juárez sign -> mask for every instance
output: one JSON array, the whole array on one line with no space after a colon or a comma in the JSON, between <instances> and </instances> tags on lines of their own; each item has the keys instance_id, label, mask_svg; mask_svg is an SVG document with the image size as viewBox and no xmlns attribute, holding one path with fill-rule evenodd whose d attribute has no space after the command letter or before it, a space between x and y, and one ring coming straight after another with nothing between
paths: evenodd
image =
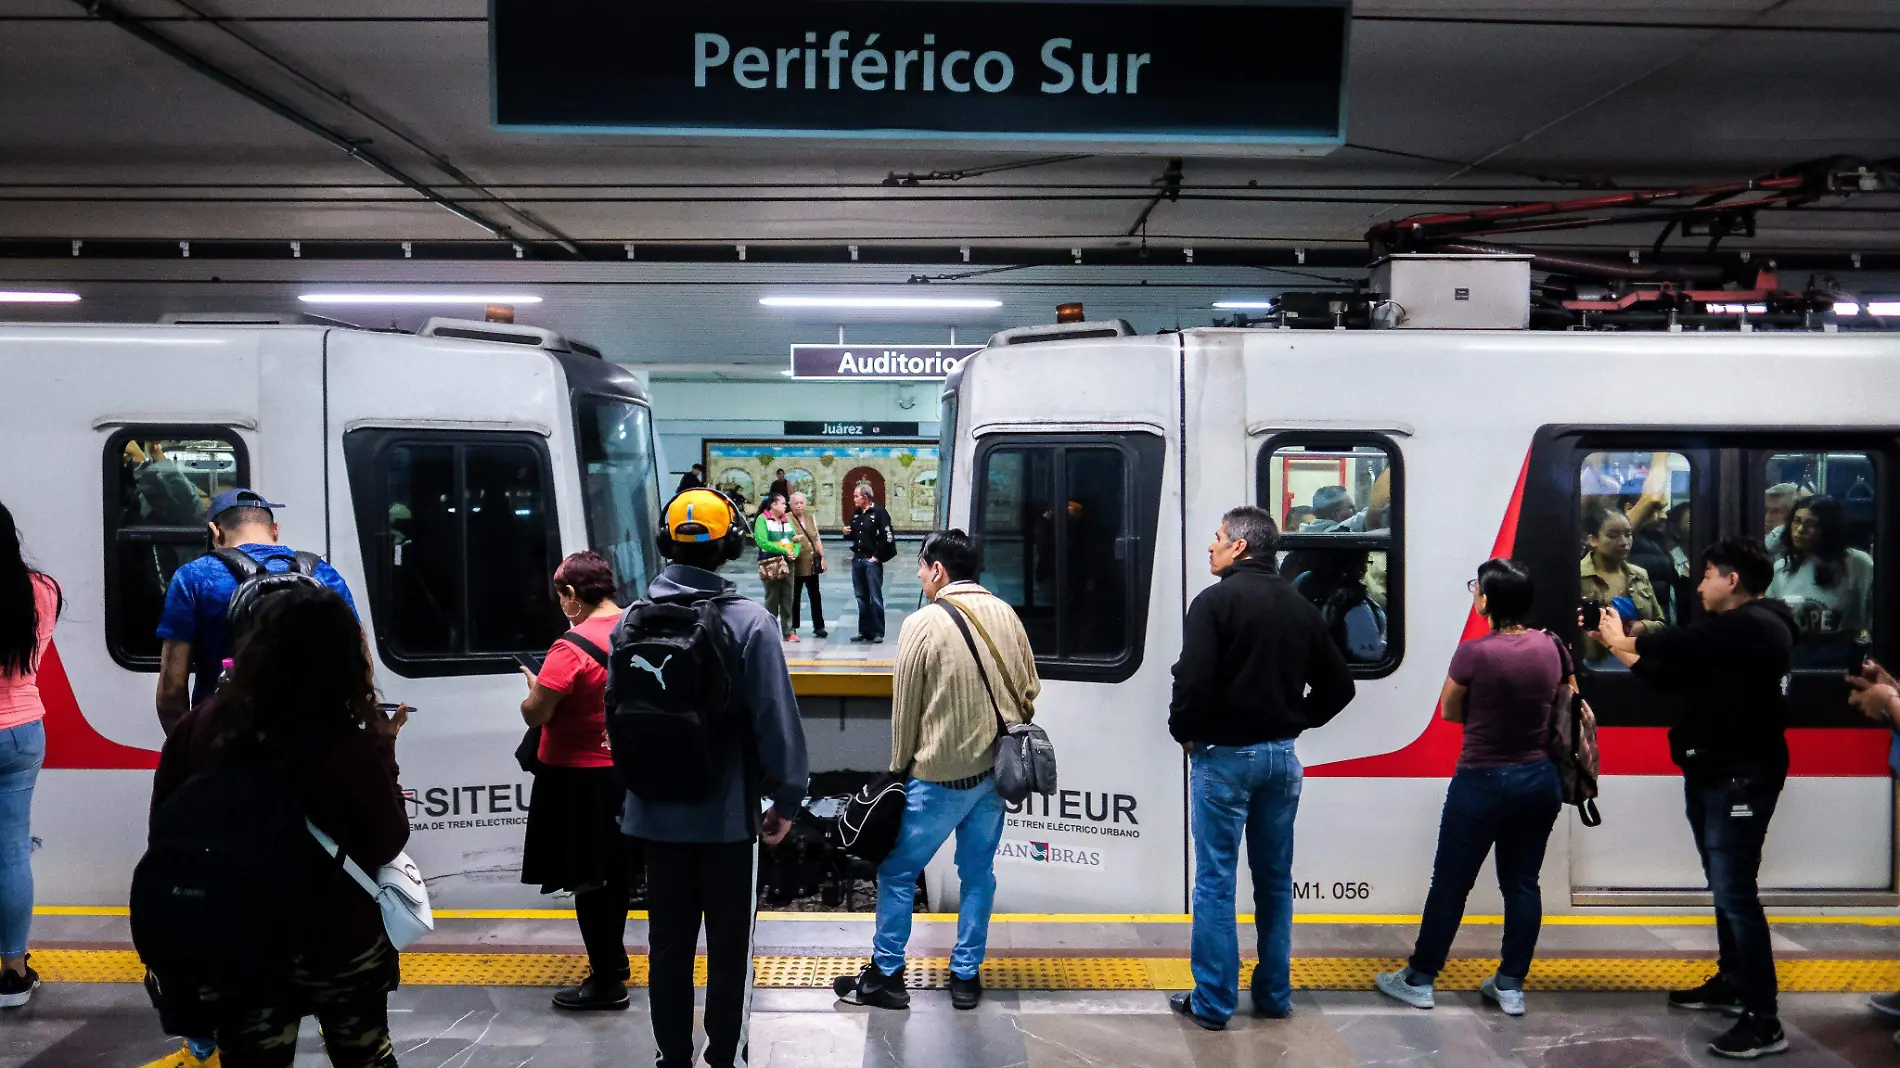
<instances>
[{"instance_id":1,"label":"ju\u00e1rez sign","mask_svg":"<svg viewBox=\"0 0 1900 1068\"><path fill-rule=\"evenodd\" d=\"M1284 152L1324 152L1343 142L1343 81L1350 11L1345 0L1271 4L986 0L721 0L708 4L635 4L617 0L491 0L490 34L494 123L504 129L626 133L1074 142L1112 150L1164 145L1264 146Z\"/></svg>"},{"instance_id":2,"label":"ju\u00e1rez sign","mask_svg":"<svg viewBox=\"0 0 1900 1068\"><path fill-rule=\"evenodd\" d=\"M827 380L938 380L946 378L964 359L983 348L979 345L806 345L791 345L791 370L793 379Z\"/></svg>"}]
</instances>

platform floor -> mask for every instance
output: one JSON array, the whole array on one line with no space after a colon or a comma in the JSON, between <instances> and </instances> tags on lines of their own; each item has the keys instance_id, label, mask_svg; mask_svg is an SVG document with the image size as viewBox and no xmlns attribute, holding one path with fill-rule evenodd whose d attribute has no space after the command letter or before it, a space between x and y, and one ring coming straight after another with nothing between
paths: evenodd
<instances>
[{"instance_id":1,"label":"platform floor","mask_svg":"<svg viewBox=\"0 0 1900 1068\"><path fill-rule=\"evenodd\" d=\"M1439 1007L1428 1013L1400 1006L1367 991L1372 970L1395 966L1410 948L1415 917L1302 917L1295 930L1296 1013L1287 1022L1237 1018L1224 1034L1204 1033L1167 1012L1166 991L1187 986L1188 923L1178 917L998 916L985 973L992 990L977 1013L955 1013L941 989L953 918L920 915L912 938L914 1001L908 1014L838 1006L823 986L860 962L872 930L868 915L761 914L753 1065L950 1068L1075 1068L1117 1065L1207 1068L1386 1065L1628 1068L1715 1063L1702 1049L1726 1024L1718 1018L1667 1010L1658 990L1699 980L1711 970L1715 941L1708 915L1552 917L1544 927L1527 1018L1513 1020L1484 1005L1471 989L1494 965L1498 918L1474 915L1458 938ZM443 916L437 932L405 954L405 987L391 997L393 1026L402 1063L447 1068L638 1066L652 1063L645 991L636 987L629 1012L575 1017L548 1008L548 991L585 973L573 919L552 911ZM124 916L106 910L47 910L34 918L35 959L50 980L27 1009L0 1014L0 1067L139 1066L171 1049L144 998ZM1864 1009L1867 993L1900 987L1900 921L1786 916L1774 924L1792 1051L1774 1063L1803 1066L1890 1065L1900 1057L1890 1033ZM627 931L638 983L644 976L645 921L635 918ZM325 1064L313 1025L306 1024L298 1065Z\"/></svg>"}]
</instances>

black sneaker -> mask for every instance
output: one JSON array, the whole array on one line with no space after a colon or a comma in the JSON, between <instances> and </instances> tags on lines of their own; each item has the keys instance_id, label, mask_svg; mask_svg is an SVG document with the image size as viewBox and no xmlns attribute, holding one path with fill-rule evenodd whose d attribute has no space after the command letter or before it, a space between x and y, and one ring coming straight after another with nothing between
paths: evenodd
<instances>
[{"instance_id":1,"label":"black sneaker","mask_svg":"<svg viewBox=\"0 0 1900 1068\"><path fill-rule=\"evenodd\" d=\"M1710 1043L1709 1050L1715 1055L1732 1059L1753 1059L1786 1051L1789 1045L1783 1029L1776 1019L1745 1012L1730 1030Z\"/></svg>"},{"instance_id":2,"label":"black sneaker","mask_svg":"<svg viewBox=\"0 0 1900 1068\"><path fill-rule=\"evenodd\" d=\"M1186 1017L1197 1026L1209 1031L1225 1031L1226 1021L1218 1021L1201 1015L1192 1008L1191 992L1183 992L1172 995L1169 1000L1170 1007L1176 1013Z\"/></svg>"},{"instance_id":3,"label":"black sneaker","mask_svg":"<svg viewBox=\"0 0 1900 1068\"><path fill-rule=\"evenodd\" d=\"M980 975L966 979L958 977L953 974L950 979L948 988L952 1005L956 1010L971 1010L976 1008L982 998L983 990Z\"/></svg>"},{"instance_id":4,"label":"black sneaker","mask_svg":"<svg viewBox=\"0 0 1900 1068\"><path fill-rule=\"evenodd\" d=\"M1884 1020L1890 1023L1900 1023L1900 992L1877 995L1870 998L1868 1003L1871 1010Z\"/></svg>"},{"instance_id":5,"label":"black sneaker","mask_svg":"<svg viewBox=\"0 0 1900 1068\"><path fill-rule=\"evenodd\" d=\"M1700 986L1691 990L1672 991L1668 996L1669 1007L1699 1011L1716 1011L1732 1016L1741 1014L1742 1009L1738 994L1726 978L1719 973Z\"/></svg>"},{"instance_id":6,"label":"black sneaker","mask_svg":"<svg viewBox=\"0 0 1900 1068\"><path fill-rule=\"evenodd\" d=\"M855 976L838 976L833 982L834 994L845 1003L897 1010L907 1010L910 1003L910 996L904 984L904 967L893 975L886 976L872 963L866 963Z\"/></svg>"},{"instance_id":7,"label":"black sneaker","mask_svg":"<svg viewBox=\"0 0 1900 1068\"><path fill-rule=\"evenodd\" d=\"M556 1008L573 1011L591 1011L624 1010L630 1006L630 997L623 980L609 979L590 974L578 987L562 990L553 995L552 1002Z\"/></svg>"},{"instance_id":8,"label":"black sneaker","mask_svg":"<svg viewBox=\"0 0 1900 1068\"><path fill-rule=\"evenodd\" d=\"M30 965L30 954L27 954L24 973L16 973L10 970L0 971L0 1009L22 1008L28 1003L40 983L40 976Z\"/></svg>"}]
</instances>

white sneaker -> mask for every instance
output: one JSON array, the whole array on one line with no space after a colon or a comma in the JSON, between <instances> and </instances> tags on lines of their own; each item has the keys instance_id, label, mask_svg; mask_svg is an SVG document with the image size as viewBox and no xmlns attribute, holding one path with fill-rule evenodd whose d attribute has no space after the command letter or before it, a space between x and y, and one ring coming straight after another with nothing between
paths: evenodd
<instances>
[{"instance_id":1,"label":"white sneaker","mask_svg":"<svg viewBox=\"0 0 1900 1068\"><path fill-rule=\"evenodd\" d=\"M1522 989L1511 990L1498 988L1495 976L1485 978L1479 991L1484 998L1496 1004L1506 1015L1521 1016L1526 1012L1525 996Z\"/></svg>"},{"instance_id":2,"label":"white sneaker","mask_svg":"<svg viewBox=\"0 0 1900 1068\"><path fill-rule=\"evenodd\" d=\"M1400 971L1378 973L1375 980L1376 987L1379 992L1418 1009L1432 1009L1435 1003L1433 987L1429 985L1417 986L1407 983L1404 977L1406 972Z\"/></svg>"}]
</instances>

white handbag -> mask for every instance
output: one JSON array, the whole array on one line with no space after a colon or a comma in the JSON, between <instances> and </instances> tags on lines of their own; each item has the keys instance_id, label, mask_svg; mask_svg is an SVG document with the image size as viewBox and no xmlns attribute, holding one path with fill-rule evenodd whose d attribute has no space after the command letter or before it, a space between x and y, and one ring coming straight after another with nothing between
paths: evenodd
<instances>
[{"instance_id":1,"label":"white handbag","mask_svg":"<svg viewBox=\"0 0 1900 1068\"><path fill-rule=\"evenodd\" d=\"M378 904L389 940L397 950L402 950L435 928L426 885L414 861L404 852L379 869L373 879L327 835L307 819L306 824L309 831L328 856L340 861L342 867Z\"/></svg>"}]
</instances>

